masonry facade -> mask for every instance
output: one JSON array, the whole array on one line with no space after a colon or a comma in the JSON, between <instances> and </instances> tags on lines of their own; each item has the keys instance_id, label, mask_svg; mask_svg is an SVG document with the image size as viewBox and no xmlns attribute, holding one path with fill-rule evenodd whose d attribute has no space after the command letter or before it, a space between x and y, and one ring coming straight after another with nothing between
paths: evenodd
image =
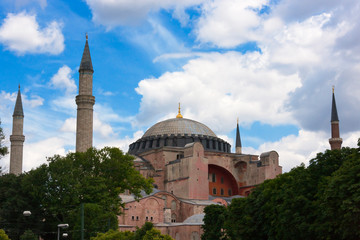
<instances>
[{"instance_id":1,"label":"masonry facade","mask_svg":"<svg viewBox=\"0 0 360 240\"><path fill-rule=\"evenodd\" d=\"M94 72L92 64L88 42L88 37L86 34L86 41L79 69L79 93L76 97L77 111L76 138L76 152L84 152L88 149L92 147L93 143L93 106L95 103L95 98L92 94L93 84L93 72Z\"/></svg>"},{"instance_id":2,"label":"masonry facade","mask_svg":"<svg viewBox=\"0 0 360 240\"><path fill-rule=\"evenodd\" d=\"M134 164L143 176L154 178L154 193L149 196L145 196L137 202L126 195L122 196L125 201L125 214L119 217L120 230L133 229L137 226L141 226L146 221L152 221L163 233L170 234L175 240L200 239L203 211L206 206L212 204L221 204L226 205L234 198L247 196L255 186L282 173L282 168L279 164L279 155L274 151L265 152L260 155L242 153L239 128L237 124L236 153L231 153L231 145L219 137L209 128L204 124L182 117L179 110L178 116L158 123L147 130L143 137L133 143L129 147L129 153L136 157Z\"/></svg>"},{"instance_id":3,"label":"masonry facade","mask_svg":"<svg viewBox=\"0 0 360 240\"><path fill-rule=\"evenodd\" d=\"M10 137L11 146L10 147L10 173L12 173L18 175L22 173L23 159L23 145L25 140L25 136L23 134L24 117L20 88L20 84L19 87L16 101L13 115L13 119L12 134Z\"/></svg>"}]
</instances>

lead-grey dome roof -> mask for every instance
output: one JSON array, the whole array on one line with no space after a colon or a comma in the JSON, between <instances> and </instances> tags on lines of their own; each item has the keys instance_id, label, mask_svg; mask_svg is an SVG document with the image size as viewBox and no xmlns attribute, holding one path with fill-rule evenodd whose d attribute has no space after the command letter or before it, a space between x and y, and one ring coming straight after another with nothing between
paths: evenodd
<instances>
[{"instance_id":1,"label":"lead-grey dome roof","mask_svg":"<svg viewBox=\"0 0 360 240\"><path fill-rule=\"evenodd\" d=\"M205 214L203 213L201 214L196 214L189 217L183 222L186 223L198 223L202 224L204 223L203 221Z\"/></svg>"},{"instance_id":2,"label":"lead-grey dome roof","mask_svg":"<svg viewBox=\"0 0 360 240\"><path fill-rule=\"evenodd\" d=\"M166 135L170 135L174 134L175 136L180 134L181 135L187 134L190 135L194 134L195 135L204 135L208 136L217 137L215 133L209 128L205 125L196 121L188 119L182 118L173 118L157 123L147 130L143 136L144 137L163 135L168 134Z\"/></svg>"}]
</instances>

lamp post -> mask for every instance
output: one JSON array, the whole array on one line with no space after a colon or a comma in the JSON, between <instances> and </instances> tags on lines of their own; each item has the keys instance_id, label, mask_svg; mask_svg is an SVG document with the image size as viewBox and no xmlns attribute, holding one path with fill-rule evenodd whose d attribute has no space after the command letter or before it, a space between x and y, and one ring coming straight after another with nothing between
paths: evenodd
<instances>
[{"instance_id":1,"label":"lamp post","mask_svg":"<svg viewBox=\"0 0 360 240\"><path fill-rule=\"evenodd\" d=\"M26 209L23 213L23 216L27 217L31 216L31 212L27 210Z\"/></svg>"},{"instance_id":2,"label":"lamp post","mask_svg":"<svg viewBox=\"0 0 360 240\"><path fill-rule=\"evenodd\" d=\"M60 229L65 229L69 227L69 224L58 224L57 227L58 225L58 229L57 240L60 240Z\"/></svg>"},{"instance_id":3,"label":"lamp post","mask_svg":"<svg viewBox=\"0 0 360 240\"><path fill-rule=\"evenodd\" d=\"M23 211L23 215L26 219L27 218L31 216L31 211L27 210ZM28 230L28 226L29 225L27 220L25 223L25 228L27 228L27 229L23 230L26 232L26 230Z\"/></svg>"}]
</instances>

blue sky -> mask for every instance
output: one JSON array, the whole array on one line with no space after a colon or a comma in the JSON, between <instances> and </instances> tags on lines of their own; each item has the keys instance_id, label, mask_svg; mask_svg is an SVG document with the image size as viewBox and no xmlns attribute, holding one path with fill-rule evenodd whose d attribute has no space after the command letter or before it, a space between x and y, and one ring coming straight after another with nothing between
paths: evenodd
<instances>
[{"instance_id":1,"label":"blue sky","mask_svg":"<svg viewBox=\"0 0 360 240\"><path fill-rule=\"evenodd\" d=\"M94 147L116 146L126 151L130 143L141 137L146 130L156 122L177 116L177 102L181 102L184 117L204 123L220 137L234 145L236 122L238 117L244 153L258 154L274 149L280 154L280 163L286 172L301 163L306 163L319 152L329 148L330 126L331 88L335 85L342 137L346 146L355 146L360 132L360 116L358 112L360 101L360 44L358 40L360 36L360 4L356 1L319 0L315 2L310 0L185 0L181 1L159 0L120 0L116 1L94 0L73 1L21 0L6 0L0 2L0 118L7 137L6 144L10 145L12 114L16 98L17 86L21 84L25 118L24 171L29 170L47 161L45 157L74 151L76 110L75 99L78 89L78 71L87 32L94 69L93 94L96 99L94 111ZM8 170L9 155L0 164Z\"/></svg>"}]
</instances>

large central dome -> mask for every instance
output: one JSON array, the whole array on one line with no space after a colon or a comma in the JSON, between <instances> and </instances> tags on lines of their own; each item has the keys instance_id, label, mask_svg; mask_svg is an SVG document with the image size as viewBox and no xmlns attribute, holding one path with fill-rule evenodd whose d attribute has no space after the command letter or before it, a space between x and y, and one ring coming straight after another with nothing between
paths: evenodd
<instances>
[{"instance_id":1,"label":"large central dome","mask_svg":"<svg viewBox=\"0 0 360 240\"><path fill-rule=\"evenodd\" d=\"M158 135L162 136L166 134L170 136L171 135L186 135L184 134L191 135L203 135L208 136L217 137L215 133L209 128L205 125L196 121L188 119L182 118L173 118L157 123L147 130L143 136L143 137L158 136Z\"/></svg>"},{"instance_id":2,"label":"large central dome","mask_svg":"<svg viewBox=\"0 0 360 240\"><path fill-rule=\"evenodd\" d=\"M219 138L216 135L209 127L199 122L192 120L183 118L179 109L179 113L176 118L170 119L157 123L147 130L143 136L134 143L130 144L128 153L135 155L137 155L148 151L165 147L184 147L186 144L194 142L200 142L206 151L230 152L231 147L230 144Z\"/></svg>"}]
</instances>

